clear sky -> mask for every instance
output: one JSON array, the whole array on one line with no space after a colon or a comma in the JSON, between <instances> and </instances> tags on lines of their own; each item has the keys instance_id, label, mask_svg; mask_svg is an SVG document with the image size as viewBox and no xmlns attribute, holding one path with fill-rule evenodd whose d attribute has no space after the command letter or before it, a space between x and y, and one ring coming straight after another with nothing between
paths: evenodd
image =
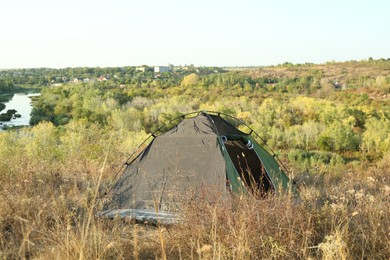
<instances>
[{"instance_id":1,"label":"clear sky","mask_svg":"<svg viewBox=\"0 0 390 260\"><path fill-rule=\"evenodd\" d=\"M104 0L0 0L0 68L16 68L49 67L53 68L87 66L94 67L146 65L166 65L170 63L176 65L193 64L197 66L227 66L276 65L287 61L294 63L358 60L373 58L390 58L390 0L243 0L239 1L225 0Z\"/></svg>"}]
</instances>

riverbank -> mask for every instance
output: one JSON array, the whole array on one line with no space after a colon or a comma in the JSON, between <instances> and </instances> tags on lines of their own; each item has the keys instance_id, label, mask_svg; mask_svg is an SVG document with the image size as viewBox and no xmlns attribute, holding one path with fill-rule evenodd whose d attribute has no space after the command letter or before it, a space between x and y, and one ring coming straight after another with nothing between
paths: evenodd
<instances>
[{"instance_id":1,"label":"riverbank","mask_svg":"<svg viewBox=\"0 0 390 260\"><path fill-rule=\"evenodd\" d=\"M24 93L28 94L33 93L40 93L43 87L44 86L15 86L8 88L4 88L0 89L0 113L4 108L4 103L9 102L12 98L14 94L19 93Z\"/></svg>"},{"instance_id":2,"label":"riverbank","mask_svg":"<svg viewBox=\"0 0 390 260\"><path fill-rule=\"evenodd\" d=\"M32 110L32 97L41 95L38 93L16 93L11 95L11 99L10 99L0 107L1 108L0 113L0 129L5 130L11 128L30 125L31 114Z\"/></svg>"}]
</instances>

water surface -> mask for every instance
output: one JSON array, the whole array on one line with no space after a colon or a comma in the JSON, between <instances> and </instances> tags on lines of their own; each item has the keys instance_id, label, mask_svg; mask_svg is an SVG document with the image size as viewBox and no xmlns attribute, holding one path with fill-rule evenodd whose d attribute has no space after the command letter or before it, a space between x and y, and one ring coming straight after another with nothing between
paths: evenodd
<instances>
[{"instance_id":1,"label":"water surface","mask_svg":"<svg viewBox=\"0 0 390 260\"><path fill-rule=\"evenodd\" d=\"M41 94L39 93L28 94L26 93L18 93L13 95L12 99L8 102L4 103L6 106L0 113L5 113L7 110L14 109L18 112L16 113L21 115L21 117L17 118L11 119L11 121L0 121L0 127L7 125L8 126L24 126L29 125L31 116L32 108L32 101L30 97L34 96L38 96Z\"/></svg>"}]
</instances>

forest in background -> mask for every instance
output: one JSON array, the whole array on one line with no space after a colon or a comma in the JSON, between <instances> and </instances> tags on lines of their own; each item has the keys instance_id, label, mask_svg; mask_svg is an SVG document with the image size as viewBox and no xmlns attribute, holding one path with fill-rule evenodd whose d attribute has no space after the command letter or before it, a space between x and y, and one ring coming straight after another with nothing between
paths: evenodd
<instances>
[{"instance_id":1,"label":"forest in background","mask_svg":"<svg viewBox=\"0 0 390 260\"><path fill-rule=\"evenodd\" d=\"M116 258L120 257L231 258L358 258L385 259L390 256L390 192L388 168L390 164L390 60L370 60L366 61L332 62L320 65L287 63L276 66L253 68L189 68L156 74L148 67L143 71L137 71L135 67L111 68L26 69L0 71L0 90L5 93L16 87L39 87L42 95L35 100L31 121L32 127L0 132L0 253L0 257ZM241 119L254 129L281 158L300 187L305 203L297 204L286 198L270 198L260 201L250 198L236 198L240 210L228 210L221 204L189 203L184 223L178 226L152 228L142 225L129 225L118 220L109 222L95 217L94 213L102 207L98 195L110 182L112 177L135 148L158 127L183 114L200 110L219 111Z\"/></svg>"}]
</instances>

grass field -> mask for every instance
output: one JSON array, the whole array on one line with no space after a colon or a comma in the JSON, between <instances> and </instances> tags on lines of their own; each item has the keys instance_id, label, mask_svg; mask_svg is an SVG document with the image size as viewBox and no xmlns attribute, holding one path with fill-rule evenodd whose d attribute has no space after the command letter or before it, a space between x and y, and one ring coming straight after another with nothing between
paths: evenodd
<instances>
[{"instance_id":1,"label":"grass field","mask_svg":"<svg viewBox=\"0 0 390 260\"><path fill-rule=\"evenodd\" d=\"M54 127L47 123L29 130L0 133L2 142L0 169L0 258L69 259L177 259L262 259L266 258L287 259L295 258L330 259L387 259L390 255L390 180L388 172L390 165L390 153L374 164L339 165L337 171L329 167L328 172L312 175L301 174L296 177L300 184L302 201L298 202L287 195L259 200L249 196L232 197L228 200L216 200L213 204L199 198L183 205L184 219L182 223L174 226L152 226L121 219L110 220L99 218L95 215L102 207L101 192L118 168L119 160L112 153L121 154L112 143L93 157L73 155L84 152L64 147L58 152L58 140L52 135ZM106 142L99 134L95 133L89 144ZM58 153L68 151L59 161ZM77 142L77 135L68 143Z\"/></svg>"}]
</instances>

